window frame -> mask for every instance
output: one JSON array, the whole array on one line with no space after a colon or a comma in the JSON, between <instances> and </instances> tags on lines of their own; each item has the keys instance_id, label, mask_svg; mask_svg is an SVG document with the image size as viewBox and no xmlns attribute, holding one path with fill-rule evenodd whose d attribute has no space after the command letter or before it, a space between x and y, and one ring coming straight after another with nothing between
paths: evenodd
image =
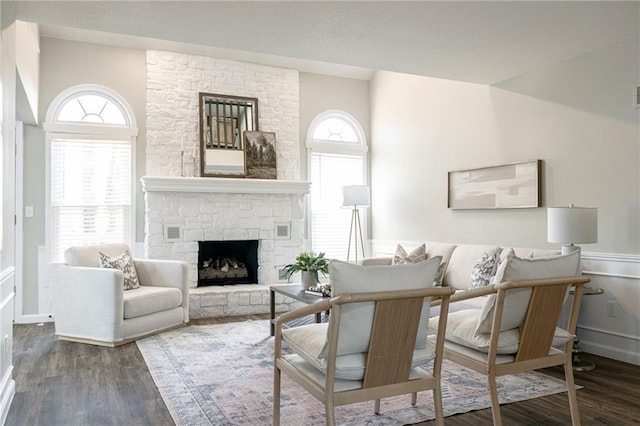
<instances>
[{"instance_id":1,"label":"window frame","mask_svg":"<svg viewBox=\"0 0 640 426\"><path fill-rule=\"evenodd\" d=\"M362 163L362 185L369 185L369 177L368 146L364 130L358 121L350 114L342 110L332 109L320 113L314 118L308 128L306 137L307 159L307 180L311 182L312 174L312 156L314 153L319 154L326 154L361 157ZM318 139L314 139L313 134L317 128L325 119L338 118L343 120L351 126L358 140L357 142L339 142L334 140ZM307 241L306 245L307 250L311 250L313 244L312 237L312 205L311 194L308 194L306 203ZM365 253L368 249L369 243L369 207L359 207L362 213L360 217L362 229L363 238L365 242ZM348 237L345 233L345 242Z\"/></svg>"},{"instance_id":2,"label":"window frame","mask_svg":"<svg viewBox=\"0 0 640 426\"><path fill-rule=\"evenodd\" d=\"M130 197L131 203L129 215L130 229L127 243L132 247L136 241L136 194L137 190L136 155L136 146L138 130L133 111L125 99L112 90L98 85L88 84L74 86L67 89L58 94L51 103L47 111L43 127L45 131L45 179L45 244L47 257L50 261L53 257L53 209L51 203L52 195L51 191L52 167L51 163L52 153L52 143L54 139L115 140L128 140L130 144L130 168L131 172L130 191ZM57 121L57 117L63 106L72 99L89 94L101 96L112 102L120 109L125 119L125 125L76 122L63 122Z\"/></svg>"}]
</instances>

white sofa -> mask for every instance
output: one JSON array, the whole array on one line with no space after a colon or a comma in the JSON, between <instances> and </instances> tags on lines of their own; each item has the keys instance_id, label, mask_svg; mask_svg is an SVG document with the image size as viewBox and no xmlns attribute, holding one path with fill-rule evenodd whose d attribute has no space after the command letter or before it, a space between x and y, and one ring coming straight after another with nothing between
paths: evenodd
<instances>
[{"instance_id":1,"label":"white sofa","mask_svg":"<svg viewBox=\"0 0 640 426\"><path fill-rule=\"evenodd\" d=\"M513 248L485 245L473 245L426 242L426 258L441 256L446 268L443 275L442 285L456 288L456 294L452 296L449 312L446 338L475 349L486 350L488 346L495 296L491 285L471 289L471 277L475 267L486 253L490 255L498 253L498 261L495 274L491 279L490 284L508 281L546 279L581 275L579 252L563 255L554 250L526 248ZM521 316L526 310L530 293L523 294L515 293L506 304L501 331L517 330L522 320ZM554 341L554 346L562 344L570 337L564 330L566 318L561 317ZM363 266L391 264L394 257L363 258ZM430 312L430 318L438 315L439 309L434 305ZM430 325L430 329L437 325L437 321ZM505 350L514 349L508 345Z\"/></svg>"},{"instance_id":2,"label":"white sofa","mask_svg":"<svg viewBox=\"0 0 640 426\"><path fill-rule=\"evenodd\" d=\"M457 292L471 290L471 276L475 266L485 253L491 255L497 252L500 257L499 261L504 260L505 255L512 250L514 255L523 259L541 259L561 255L559 250L533 248L504 247L492 245L458 244L441 242L425 242L427 259L440 255L445 268L442 281L442 285L455 288ZM475 308L480 309L484 306L486 297L478 297L451 303L449 313L465 309ZM393 256L364 258L361 262L363 266L392 264ZM431 315L437 315L439 310L435 309ZM579 268L579 263L575 268ZM456 299L455 295L452 300Z\"/></svg>"},{"instance_id":3,"label":"white sofa","mask_svg":"<svg viewBox=\"0 0 640 426\"><path fill-rule=\"evenodd\" d=\"M126 244L106 244L102 245L72 247L65 250L65 262L53 262L49 264L49 276L52 292L52 309L56 335L59 339L107 346L117 346L145 336L186 324L189 320L189 293L187 264L182 261L133 259L140 287L124 291L122 271L100 267L99 251L115 258L129 248Z\"/></svg>"}]
</instances>

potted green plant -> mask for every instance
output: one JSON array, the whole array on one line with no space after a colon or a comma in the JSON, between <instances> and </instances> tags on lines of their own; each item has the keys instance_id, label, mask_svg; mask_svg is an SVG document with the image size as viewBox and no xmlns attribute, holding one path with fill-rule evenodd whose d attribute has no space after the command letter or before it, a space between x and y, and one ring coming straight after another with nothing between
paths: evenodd
<instances>
[{"instance_id":1,"label":"potted green plant","mask_svg":"<svg viewBox=\"0 0 640 426\"><path fill-rule=\"evenodd\" d=\"M321 252L317 254L312 251L307 252L302 252L296 256L296 262L285 266L283 270L284 276L288 280L290 280L292 275L297 272L301 272L302 288L307 289L310 287L315 287L319 281L318 273L322 272L325 277L329 270L329 261L324 257L325 253Z\"/></svg>"}]
</instances>

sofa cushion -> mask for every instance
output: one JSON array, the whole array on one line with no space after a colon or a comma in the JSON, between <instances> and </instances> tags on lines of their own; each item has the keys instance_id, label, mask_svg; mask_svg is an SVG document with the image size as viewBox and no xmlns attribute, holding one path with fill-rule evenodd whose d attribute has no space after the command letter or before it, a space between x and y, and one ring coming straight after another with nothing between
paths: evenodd
<instances>
[{"instance_id":1,"label":"sofa cushion","mask_svg":"<svg viewBox=\"0 0 640 426\"><path fill-rule=\"evenodd\" d=\"M441 263L447 264L452 254L456 247L455 244L435 242L426 242L426 249L427 259L438 256L442 258Z\"/></svg>"},{"instance_id":2,"label":"sofa cushion","mask_svg":"<svg viewBox=\"0 0 640 426\"><path fill-rule=\"evenodd\" d=\"M362 266L335 260L330 261L330 277L333 297L341 294L427 288L433 287L433 283L441 258L436 257L416 264L393 265L387 266ZM338 355L343 355L367 352L369 344L371 327L374 313L374 302L369 302L348 305L343 308L338 340ZM429 312L429 299L425 298L418 328L418 334L415 345L416 349L424 349L426 345L426 334ZM326 341L320 356L325 359L328 354L328 342Z\"/></svg>"},{"instance_id":3,"label":"sofa cushion","mask_svg":"<svg viewBox=\"0 0 640 426\"><path fill-rule=\"evenodd\" d=\"M123 276L123 282L124 290L129 290L137 288L140 286L135 266L130 253L126 248L123 252L116 256L111 256L102 252L99 252L100 267L105 268L116 269L122 272Z\"/></svg>"},{"instance_id":4,"label":"sofa cushion","mask_svg":"<svg viewBox=\"0 0 640 426\"><path fill-rule=\"evenodd\" d=\"M574 252L570 254L550 257L532 258L520 258L514 255L510 255L501 262L495 276L495 283L520 280L574 276L579 275L579 252ZM513 289L506 292L502 321L500 327L501 331L519 327L524 320L532 289ZM496 295L492 294L487 299L484 305L476 327L476 334L490 333L492 324Z\"/></svg>"},{"instance_id":5,"label":"sofa cushion","mask_svg":"<svg viewBox=\"0 0 640 426\"><path fill-rule=\"evenodd\" d=\"M495 274L498 265L499 257L497 252L492 255L485 253L483 255L473 267L470 279L470 288L476 288L483 287L489 284L491 279Z\"/></svg>"},{"instance_id":6,"label":"sofa cushion","mask_svg":"<svg viewBox=\"0 0 640 426\"><path fill-rule=\"evenodd\" d=\"M446 340L484 353L488 353L490 342L490 333L475 334L475 330L478 319L481 314L481 309L468 309L449 313L447 320L447 324L445 336ZM520 335L519 328L500 331L498 339L497 354L515 354L518 350ZM552 346L559 346L567 342L570 336L564 329L556 328ZM438 328L439 318L431 318L429 325L429 332L436 333Z\"/></svg>"},{"instance_id":7,"label":"sofa cushion","mask_svg":"<svg viewBox=\"0 0 640 426\"><path fill-rule=\"evenodd\" d=\"M143 316L154 313L172 309L182 305L182 293L180 289L168 287L161 287L139 286L141 287L124 292L123 298L124 304L124 319L129 319Z\"/></svg>"},{"instance_id":8,"label":"sofa cushion","mask_svg":"<svg viewBox=\"0 0 640 426\"><path fill-rule=\"evenodd\" d=\"M317 369L326 372L327 364L326 359L321 354L327 335L328 323L322 323L320 324L311 324L303 326L286 329L282 332L283 339L293 351L310 364ZM335 377L340 379L353 380L361 380L364 376L367 353L359 353L337 356L336 359L336 366ZM433 356L433 352L428 349L424 348L419 350L415 350L412 362L412 367L416 367L420 364L430 361Z\"/></svg>"},{"instance_id":9,"label":"sofa cushion","mask_svg":"<svg viewBox=\"0 0 640 426\"><path fill-rule=\"evenodd\" d=\"M557 256L561 254L560 251L551 249L527 248L515 247L511 249L514 251L515 255L521 258L531 258L546 257Z\"/></svg>"},{"instance_id":10,"label":"sofa cushion","mask_svg":"<svg viewBox=\"0 0 640 426\"><path fill-rule=\"evenodd\" d=\"M458 245L453 252L449 260L446 272L444 277L443 284L460 290L470 289L470 278L474 267L478 261L485 253L489 256L493 256L496 253L500 253L502 249L498 246L480 245Z\"/></svg>"},{"instance_id":11,"label":"sofa cushion","mask_svg":"<svg viewBox=\"0 0 640 426\"><path fill-rule=\"evenodd\" d=\"M406 251L400 244L398 244L396 250L392 263L393 265L412 263L410 264L418 263L422 261L426 260L426 246L424 243L419 246L415 248L408 253Z\"/></svg>"},{"instance_id":12,"label":"sofa cushion","mask_svg":"<svg viewBox=\"0 0 640 426\"><path fill-rule=\"evenodd\" d=\"M100 245L80 246L72 246L65 250L64 255L65 263L70 266L93 267L100 267L99 253L101 252L114 257L119 255L126 250L130 250L128 244L98 244Z\"/></svg>"}]
</instances>

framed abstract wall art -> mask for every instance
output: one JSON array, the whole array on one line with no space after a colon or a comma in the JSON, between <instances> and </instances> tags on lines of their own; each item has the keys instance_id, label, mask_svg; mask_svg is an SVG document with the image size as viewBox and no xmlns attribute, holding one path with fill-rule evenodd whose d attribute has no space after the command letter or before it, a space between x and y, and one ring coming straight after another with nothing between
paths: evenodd
<instances>
[{"instance_id":1,"label":"framed abstract wall art","mask_svg":"<svg viewBox=\"0 0 640 426\"><path fill-rule=\"evenodd\" d=\"M520 208L532 208L541 207L541 172L542 160L527 161L495 166L448 172L448 209L497 209Z\"/></svg>"}]
</instances>

